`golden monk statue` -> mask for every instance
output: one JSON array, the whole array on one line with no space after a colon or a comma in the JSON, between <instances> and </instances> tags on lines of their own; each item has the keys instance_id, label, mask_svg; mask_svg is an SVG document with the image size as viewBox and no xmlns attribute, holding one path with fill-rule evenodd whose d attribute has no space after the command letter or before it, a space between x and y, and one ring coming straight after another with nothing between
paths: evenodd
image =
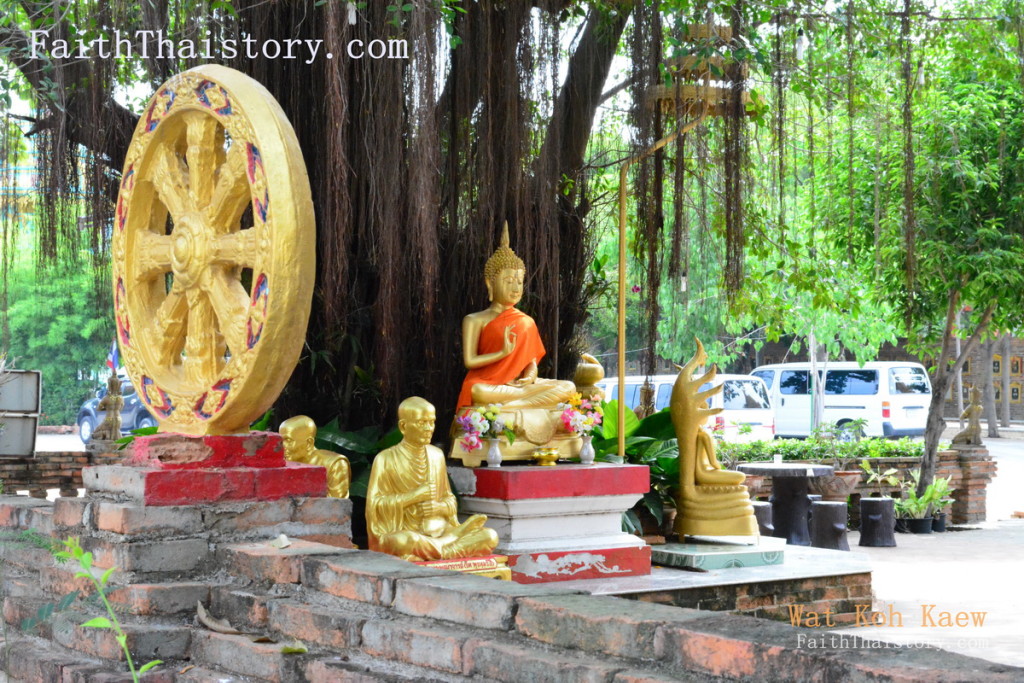
<instances>
[{"instance_id":1,"label":"golden monk statue","mask_svg":"<svg viewBox=\"0 0 1024 683\"><path fill-rule=\"evenodd\" d=\"M546 352L535 321L528 315L515 308L522 297L525 274L525 264L509 246L508 226L506 222L499 247L484 265L484 278L491 304L484 310L466 315L462 326L463 360L467 371L457 403L459 413L469 406L500 405L505 422L516 430L518 446L503 455L512 456L532 457L535 448L549 445L558 430L559 420L552 412L577 392L573 382L538 378L538 364ZM456 449L452 455L469 461ZM568 457L579 451L578 443L574 452L562 453Z\"/></svg>"},{"instance_id":2,"label":"golden monk statue","mask_svg":"<svg viewBox=\"0 0 1024 683\"><path fill-rule=\"evenodd\" d=\"M686 535L757 535L758 527L747 489L743 484L746 476L740 472L723 470L715 454L714 440L702 426L711 415L721 412L722 408L710 409L706 399L723 389L723 385L701 391L700 386L713 380L717 371L714 367L704 375L694 378L694 370L706 362L707 356L701 343L697 339L697 352L680 372L674 385L670 401L670 411L679 449L680 486L676 502L677 510L675 529L681 538Z\"/></svg>"},{"instance_id":3,"label":"golden monk statue","mask_svg":"<svg viewBox=\"0 0 1024 683\"><path fill-rule=\"evenodd\" d=\"M444 456L440 449L430 445L436 418L434 406L421 397L411 397L402 402L398 409L398 425L403 438L400 443L379 453L373 461L367 493L366 514L369 548L413 561L424 561L471 557L490 554L499 541L495 531L484 526L487 516L476 514L460 524L456 516L456 500L449 487Z\"/></svg>"},{"instance_id":4,"label":"golden monk statue","mask_svg":"<svg viewBox=\"0 0 1024 683\"><path fill-rule=\"evenodd\" d=\"M350 463L344 455L314 447L317 428L313 420L309 417L300 415L288 419L280 425L279 432L283 438L286 459L290 461L326 467L327 471L328 496L338 498L348 498L351 476Z\"/></svg>"}]
</instances>

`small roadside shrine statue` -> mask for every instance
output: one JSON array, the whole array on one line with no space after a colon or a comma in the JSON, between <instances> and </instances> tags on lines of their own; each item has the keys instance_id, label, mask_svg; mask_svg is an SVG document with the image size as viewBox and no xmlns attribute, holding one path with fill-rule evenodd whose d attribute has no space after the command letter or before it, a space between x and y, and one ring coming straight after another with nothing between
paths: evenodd
<instances>
[{"instance_id":1,"label":"small roadside shrine statue","mask_svg":"<svg viewBox=\"0 0 1024 683\"><path fill-rule=\"evenodd\" d=\"M350 463L344 455L314 447L317 428L313 420L309 417L300 415L291 418L282 423L279 430L284 442L285 458L289 461L326 467L327 472L328 497L348 498L351 475Z\"/></svg>"},{"instance_id":2,"label":"small roadside shrine statue","mask_svg":"<svg viewBox=\"0 0 1024 683\"><path fill-rule=\"evenodd\" d=\"M366 513L369 548L411 561L443 560L489 555L499 541L495 531L484 526L487 516L476 513L460 524L456 516L457 502L449 487L444 456L440 449L429 444L434 431L436 415L434 406L421 397L411 397L402 402L398 409L398 425L403 437L400 443L379 453L373 461L367 493Z\"/></svg>"},{"instance_id":3,"label":"small roadside shrine statue","mask_svg":"<svg viewBox=\"0 0 1024 683\"><path fill-rule=\"evenodd\" d=\"M92 439L96 441L112 441L121 438L121 412L124 405L124 401L121 391L121 380L116 374L112 374L107 383L107 392L97 405L98 409L106 411L104 420L93 432Z\"/></svg>"}]
</instances>

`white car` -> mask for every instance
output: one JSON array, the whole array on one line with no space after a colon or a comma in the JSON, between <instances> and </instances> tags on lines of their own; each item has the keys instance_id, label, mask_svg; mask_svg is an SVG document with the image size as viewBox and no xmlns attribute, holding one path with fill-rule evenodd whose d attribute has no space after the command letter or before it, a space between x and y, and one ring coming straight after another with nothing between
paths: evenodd
<instances>
[{"instance_id":1,"label":"white car","mask_svg":"<svg viewBox=\"0 0 1024 683\"><path fill-rule=\"evenodd\" d=\"M773 440L775 432L774 415L767 388L763 380L750 375L718 374L713 381L713 385L723 385L723 390L710 398L710 407L723 408L722 412L710 419L706 427L726 441L739 443L762 440ZM668 406L676 375L652 375L650 379L654 387L655 410L660 410ZM640 388L647 378L643 376L626 376L625 405L634 410L640 399ZM598 383L608 400L618 399L618 378L610 377ZM712 383L702 385L701 390L708 388Z\"/></svg>"},{"instance_id":2,"label":"white car","mask_svg":"<svg viewBox=\"0 0 1024 683\"><path fill-rule=\"evenodd\" d=\"M824 410L821 423L834 423L841 427L852 420L862 419L866 421L864 436L896 438L906 436L920 436L924 434L931 391L930 383L924 367L918 363L873 361L860 365L854 362L831 362L819 364L819 373L824 372ZM813 404L810 381L810 362L761 365L751 373L765 381L775 410L776 433L781 437L808 437L811 431Z\"/></svg>"}]
</instances>

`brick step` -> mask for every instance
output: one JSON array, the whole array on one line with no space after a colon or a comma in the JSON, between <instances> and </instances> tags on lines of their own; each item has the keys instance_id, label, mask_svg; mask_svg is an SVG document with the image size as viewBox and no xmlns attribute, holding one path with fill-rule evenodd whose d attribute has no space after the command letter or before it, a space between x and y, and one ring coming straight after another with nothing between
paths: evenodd
<instances>
[{"instance_id":1,"label":"brick step","mask_svg":"<svg viewBox=\"0 0 1024 683\"><path fill-rule=\"evenodd\" d=\"M222 634L210 631L195 631L192 640L191 661L201 667L212 668L273 683L291 683L304 680L303 668L311 656L296 654L285 654L280 651L285 643L257 643L244 636Z\"/></svg>"},{"instance_id":2,"label":"brick step","mask_svg":"<svg viewBox=\"0 0 1024 683\"><path fill-rule=\"evenodd\" d=\"M181 668L174 678L175 683L258 683L265 679L260 679L238 675L214 669L189 664Z\"/></svg>"},{"instance_id":3,"label":"brick step","mask_svg":"<svg viewBox=\"0 0 1024 683\"><path fill-rule=\"evenodd\" d=\"M125 624L122 619L122 629L127 637L127 645L136 664L140 666L154 659L165 661L187 658L192 637L192 628L184 626L171 626L156 624ZM62 646L93 658L118 662L126 661L124 652L116 640L114 631L110 629L94 628L85 628L78 625L100 613L84 615L80 613L69 615L63 613L54 617L52 627L53 641Z\"/></svg>"},{"instance_id":4,"label":"brick step","mask_svg":"<svg viewBox=\"0 0 1024 683\"><path fill-rule=\"evenodd\" d=\"M99 535L112 542L131 542L137 540L204 538L214 542L235 542L248 539L273 538L283 533L290 537L315 537L343 547L352 547L350 533L351 501L347 499L299 497L265 501L240 501L216 504L151 506L98 499L75 498L57 499L52 515L59 537Z\"/></svg>"},{"instance_id":5,"label":"brick step","mask_svg":"<svg viewBox=\"0 0 1024 683\"><path fill-rule=\"evenodd\" d=\"M130 683L132 679L126 668L122 670L109 662L104 662L72 652L37 637L19 637L10 643L7 681L14 683L60 682L65 683ZM140 677L143 683L174 683L173 669L166 667L158 667Z\"/></svg>"}]
</instances>

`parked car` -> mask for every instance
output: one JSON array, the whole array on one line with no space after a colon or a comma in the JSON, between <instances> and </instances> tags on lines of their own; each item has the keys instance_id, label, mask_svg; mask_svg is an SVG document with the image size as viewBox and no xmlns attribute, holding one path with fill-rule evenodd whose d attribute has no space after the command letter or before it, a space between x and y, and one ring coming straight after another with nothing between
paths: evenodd
<instances>
[{"instance_id":1,"label":"parked car","mask_svg":"<svg viewBox=\"0 0 1024 683\"><path fill-rule=\"evenodd\" d=\"M156 426L157 422L148 411L128 378L124 377L121 380L121 390L124 402L121 414L121 434L128 434L131 430ZM76 421L79 427L79 435L84 444L91 441L94 430L101 424L105 417L107 411L99 409L98 404L107 392L106 386L97 389L95 396L84 403L80 409Z\"/></svg>"},{"instance_id":2,"label":"parked car","mask_svg":"<svg viewBox=\"0 0 1024 683\"><path fill-rule=\"evenodd\" d=\"M896 438L906 436L919 436L924 434L932 388L924 367L918 363L873 361L862 365L852 362L829 362L824 365L824 411L821 422L842 426L856 419L865 419L864 436ZM762 379L768 387L774 410L777 436L802 438L810 435L813 405L810 381L810 362L758 366L751 374Z\"/></svg>"},{"instance_id":3,"label":"parked car","mask_svg":"<svg viewBox=\"0 0 1024 683\"><path fill-rule=\"evenodd\" d=\"M774 439L774 415L766 385L760 378L748 375L717 374L713 385L723 385L723 390L709 399L710 407L724 410L709 420L707 427L728 442L743 442ZM650 378L655 388L655 409L660 410L668 406L676 375L655 375ZM639 404L641 387L647 377L641 376L626 376L625 403L632 410ZM609 401L618 397L618 380L613 377L599 383ZM701 386L701 390L711 387L709 383Z\"/></svg>"}]
</instances>

